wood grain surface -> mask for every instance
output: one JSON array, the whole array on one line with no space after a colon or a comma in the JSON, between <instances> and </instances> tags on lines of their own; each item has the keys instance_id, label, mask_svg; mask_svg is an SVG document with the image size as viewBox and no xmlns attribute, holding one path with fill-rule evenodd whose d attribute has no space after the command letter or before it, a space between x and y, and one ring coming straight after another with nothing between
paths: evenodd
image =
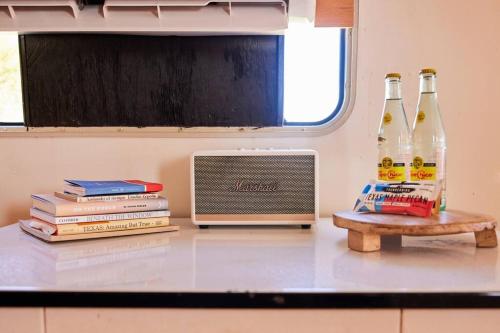
<instances>
[{"instance_id":1,"label":"wood grain surface","mask_svg":"<svg viewBox=\"0 0 500 333\"><path fill-rule=\"evenodd\" d=\"M381 235L405 235L418 236L441 235L469 232L479 232L485 230L495 229L497 223L493 217L487 215L470 213L456 210L448 210L438 215L434 215L428 218L388 214L362 214L351 211L345 211L334 213L334 224L339 227L364 233L371 233Z\"/></svg>"},{"instance_id":2,"label":"wood grain surface","mask_svg":"<svg viewBox=\"0 0 500 333\"><path fill-rule=\"evenodd\" d=\"M320 27L352 27L354 23L354 0L316 0L316 7L315 26Z\"/></svg>"}]
</instances>

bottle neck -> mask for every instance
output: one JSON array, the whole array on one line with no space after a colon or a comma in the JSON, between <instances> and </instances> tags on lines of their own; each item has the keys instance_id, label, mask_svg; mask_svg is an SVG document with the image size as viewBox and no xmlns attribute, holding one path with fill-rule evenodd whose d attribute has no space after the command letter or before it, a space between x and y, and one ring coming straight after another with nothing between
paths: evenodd
<instances>
[{"instance_id":1,"label":"bottle neck","mask_svg":"<svg viewBox=\"0 0 500 333\"><path fill-rule=\"evenodd\" d=\"M385 80L385 98L386 100L395 99L401 99L401 84L399 79L389 78Z\"/></svg>"},{"instance_id":2,"label":"bottle neck","mask_svg":"<svg viewBox=\"0 0 500 333\"><path fill-rule=\"evenodd\" d=\"M436 76L431 74L427 74L425 75L421 75L420 78L420 93L435 93L436 91Z\"/></svg>"}]
</instances>

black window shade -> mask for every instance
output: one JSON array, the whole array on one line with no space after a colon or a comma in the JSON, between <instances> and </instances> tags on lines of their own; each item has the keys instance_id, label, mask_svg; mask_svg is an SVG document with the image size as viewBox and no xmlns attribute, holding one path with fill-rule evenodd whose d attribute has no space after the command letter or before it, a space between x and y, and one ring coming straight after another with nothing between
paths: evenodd
<instances>
[{"instance_id":1,"label":"black window shade","mask_svg":"<svg viewBox=\"0 0 500 333\"><path fill-rule=\"evenodd\" d=\"M249 126L254 127L283 126L283 36L148 36L93 34L30 34L20 36L23 82L25 123L29 127L56 126L77 127L100 126L131 126L135 127L156 126Z\"/></svg>"}]
</instances>

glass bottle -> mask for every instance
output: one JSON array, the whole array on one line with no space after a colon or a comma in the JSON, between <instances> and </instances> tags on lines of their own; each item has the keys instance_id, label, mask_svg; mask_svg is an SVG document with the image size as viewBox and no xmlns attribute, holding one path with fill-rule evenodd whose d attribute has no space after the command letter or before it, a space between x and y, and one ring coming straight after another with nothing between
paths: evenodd
<instances>
[{"instance_id":1,"label":"glass bottle","mask_svg":"<svg viewBox=\"0 0 500 333\"><path fill-rule=\"evenodd\" d=\"M413 126L412 143L413 149L411 175L411 180L421 182L430 181L441 182L441 203L440 210L445 210L446 206L446 186L445 182L446 174L446 138L437 98L436 87L436 71L431 68L425 68L420 71L420 94L418 102L417 111Z\"/></svg>"},{"instance_id":2,"label":"glass bottle","mask_svg":"<svg viewBox=\"0 0 500 333\"><path fill-rule=\"evenodd\" d=\"M411 143L411 135L403 105L401 94L401 75L398 73L388 73L385 78L385 101L378 134L378 181L398 182L407 181L410 175Z\"/></svg>"}]
</instances>

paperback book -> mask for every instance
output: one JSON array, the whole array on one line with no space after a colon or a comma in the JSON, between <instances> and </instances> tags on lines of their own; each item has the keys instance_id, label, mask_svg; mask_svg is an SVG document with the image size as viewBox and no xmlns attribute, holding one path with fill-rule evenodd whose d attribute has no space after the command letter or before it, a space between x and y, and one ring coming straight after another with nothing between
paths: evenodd
<instances>
[{"instance_id":1,"label":"paperback book","mask_svg":"<svg viewBox=\"0 0 500 333\"><path fill-rule=\"evenodd\" d=\"M65 192L81 196L111 195L135 193L140 193L159 192L163 190L163 185L158 183L147 182L139 180L104 181L67 180L65 180L66 183L64 187Z\"/></svg>"},{"instance_id":2,"label":"paperback book","mask_svg":"<svg viewBox=\"0 0 500 333\"><path fill-rule=\"evenodd\" d=\"M34 218L30 220L26 221L31 228L37 229L49 235L66 235L88 233L128 230L132 229L147 228L161 227L169 225L169 217L161 217L159 218L136 219L130 220L125 220L102 222L83 223L61 224L59 225L53 224Z\"/></svg>"},{"instance_id":3,"label":"paperback book","mask_svg":"<svg viewBox=\"0 0 500 333\"><path fill-rule=\"evenodd\" d=\"M92 222L113 221L123 220L138 219L151 218L166 217L170 216L170 211L166 210L151 211L122 213L89 215L71 216L58 217L51 214L43 211L36 208L31 208L30 211L31 216L38 219L54 224L84 223Z\"/></svg>"},{"instance_id":4,"label":"paperback book","mask_svg":"<svg viewBox=\"0 0 500 333\"><path fill-rule=\"evenodd\" d=\"M34 194L32 197L32 201L33 207L58 217L63 216L89 215L115 213L136 212L159 210L164 210L168 209L168 203L166 198L160 197L155 199L129 200L98 202L91 202L79 203L62 199L51 194Z\"/></svg>"},{"instance_id":5,"label":"paperback book","mask_svg":"<svg viewBox=\"0 0 500 333\"><path fill-rule=\"evenodd\" d=\"M62 192L55 192L54 195L59 198L74 202L82 203L91 202L97 202L106 201L104 202L112 201L133 200L137 200L156 199L160 197L158 193L142 193L130 194L108 195L89 196L83 197L85 196L79 196L75 194Z\"/></svg>"}]
</instances>

